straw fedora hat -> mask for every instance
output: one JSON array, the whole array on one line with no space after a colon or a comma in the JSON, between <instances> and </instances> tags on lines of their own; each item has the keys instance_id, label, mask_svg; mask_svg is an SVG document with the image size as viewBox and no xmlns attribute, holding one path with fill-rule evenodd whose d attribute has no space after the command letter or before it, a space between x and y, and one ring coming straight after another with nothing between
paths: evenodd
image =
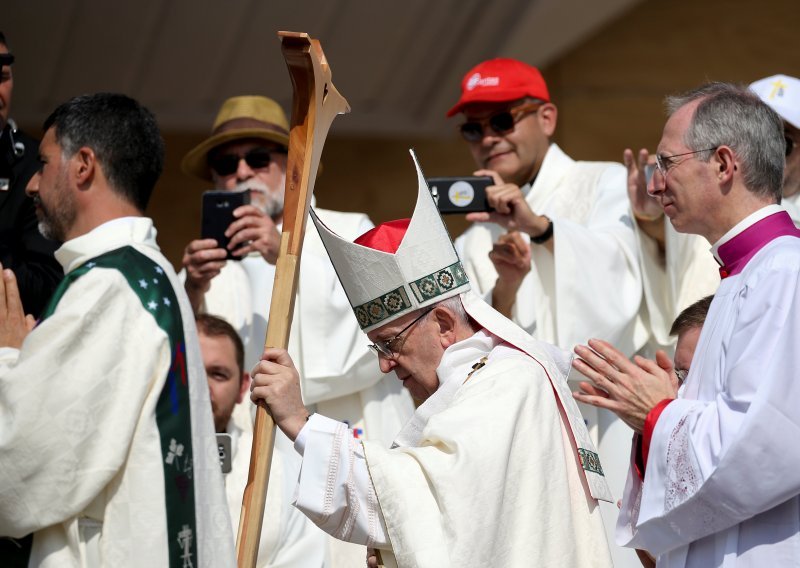
<instances>
[{"instance_id":1,"label":"straw fedora hat","mask_svg":"<svg viewBox=\"0 0 800 568\"><path fill-rule=\"evenodd\" d=\"M212 180L211 173L207 163L207 155L213 148L233 140L252 138L264 139L288 147L289 139L289 126L285 113L278 103L269 98L261 96L238 96L225 100L214 122L210 137L188 152L182 161L181 168L184 173L205 180Z\"/></svg>"}]
</instances>

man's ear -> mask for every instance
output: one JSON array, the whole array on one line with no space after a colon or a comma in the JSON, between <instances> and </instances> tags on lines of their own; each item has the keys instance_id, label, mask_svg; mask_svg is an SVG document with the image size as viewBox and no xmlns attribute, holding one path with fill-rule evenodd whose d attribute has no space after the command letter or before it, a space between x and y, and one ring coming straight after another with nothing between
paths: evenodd
<instances>
[{"instance_id":1,"label":"man's ear","mask_svg":"<svg viewBox=\"0 0 800 568\"><path fill-rule=\"evenodd\" d=\"M537 115L541 129L548 138L553 136L557 123L557 117L558 113L557 108L554 104L548 102L543 104L539 109Z\"/></svg>"},{"instance_id":2,"label":"man's ear","mask_svg":"<svg viewBox=\"0 0 800 568\"><path fill-rule=\"evenodd\" d=\"M442 307L438 307L433 310L431 315L437 325L441 344L445 349L457 341L456 336L456 317L449 309Z\"/></svg>"},{"instance_id":3,"label":"man's ear","mask_svg":"<svg viewBox=\"0 0 800 568\"><path fill-rule=\"evenodd\" d=\"M240 384L240 389L236 400L237 404L242 402L249 395L250 385L251 380L248 372L244 371L242 373Z\"/></svg>"},{"instance_id":4,"label":"man's ear","mask_svg":"<svg viewBox=\"0 0 800 568\"><path fill-rule=\"evenodd\" d=\"M75 177L76 185L80 188L84 188L91 184L95 174L95 170L98 166L96 155L92 149L88 147L81 147L72 158L73 166L73 174Z\"/></svg>"},{"instance_id":5,"label":"man's ear","mask_svg":"<svg viewBox=\"0 0 800 568\"><path fill-rule=\"evenodd\" d=\"M721 145L716 151L714 155L711 159L715 165L717 170L717 175L721 184L729 184L731 181L735 172L739 170L736 157L731 148L725 145Z\"/></svg>"}]
</instances>

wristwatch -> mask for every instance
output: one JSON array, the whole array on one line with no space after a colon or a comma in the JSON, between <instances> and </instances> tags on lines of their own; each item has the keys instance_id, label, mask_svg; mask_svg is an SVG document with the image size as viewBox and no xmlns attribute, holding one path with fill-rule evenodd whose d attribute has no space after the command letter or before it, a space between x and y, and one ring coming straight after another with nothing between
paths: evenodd
<instances>
[{"instance_id":1,"label":"wristwatch","mask_svg":"<svg viewBox=\"0 0 800 568\"><path fill-rule=\"evenodd\" d=\"M545 231L539 235L535 237L531 237L531 241L536 244L543 244L552 238L553 234L553 221L545 216L548 221L548 225Z\"/></svg>"}]
</instances>

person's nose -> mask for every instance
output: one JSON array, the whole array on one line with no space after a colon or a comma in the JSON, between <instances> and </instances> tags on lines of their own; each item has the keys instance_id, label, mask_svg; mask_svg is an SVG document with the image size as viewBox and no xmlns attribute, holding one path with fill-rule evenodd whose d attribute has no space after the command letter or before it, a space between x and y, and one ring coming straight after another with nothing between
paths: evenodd
<instances>
[{"instance_id":1,"label":"person's nose","mask_svg":"<svg viewBox=\"0 0 800 568\"><path fill-rule=\"evenodd\" d=\"M38 193L41 174L40 172L36 172L32 177L27 184L25 192L30 197Z\"/></svg>"},{"instance_id":2,"label":"person's nose","mask_svg":"<svg viewBox=\"0 0 800 568\"><path fill-rule=\"evenodd\" d=\"M247 163L244 157L240 157L238 162L237 169L236 173L237 181L245 181L254 177L254 173L251 167Z\"/></svg>"},{"instance_id":3,"label":"person's nose","mask_svg":"<svg viewBox=\"0 0 800 568\"><path fill-rule=\"evenodd\" d=\"M497 133L487 124L483 130L481 141L481 145L487 148L491 147L498 143L503 136Z\"/></svg>"},{"instance_id":4,"label":"person's nose","mask_svg":"<svg viewBox=\"0 0 800 568\"><path fill-rule=\"evenodd\" d=\"M662 176L661 171L657 168L656 168L647 186L647 193L651 196L655 196L664 191L666 187L666 180L664 176Z\"/></svg>"},{"instance_id":5,"label":"person's nose","mask_svg":"<svg viewBox=\"0 0 800 568\"><path fill-rule=\"evenodd\" d=\"M393 370L397 365L394 359L388 358L380 354L379 359L379 366L382 373L386 374Z\"/></svg>"}]
</instances>

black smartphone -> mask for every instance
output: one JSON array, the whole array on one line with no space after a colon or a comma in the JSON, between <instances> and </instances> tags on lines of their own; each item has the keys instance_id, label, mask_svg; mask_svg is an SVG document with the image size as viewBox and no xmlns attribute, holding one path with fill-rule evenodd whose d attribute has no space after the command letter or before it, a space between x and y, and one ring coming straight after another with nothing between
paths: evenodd
<instances>
[{"instance_id":1,"label":"black smartphone","mask_svg":"<svg viewBox=\"0 0 800 568\"><path fill-rule=\"evenodd\" d=\"M240 256L234 256L231 251L226 249L230 239L225 236L225 232L234 220L233 211L240 206L250 203L250 191L246 190L239 192L215 191L204 192L202 198L202 211L201 234L202 238L214 238L220 247L227 250L227 259L240 260Z\"/></svg>"},{"instance_id":2,"label":"black smartphone","mask_svg":"<svg viewBox=\"0 0 800 568\"><path fill-rule=\"evenodd\" d=\"M486 198L486 188L495 184L490 176L468 176L466 177L434 177L425 179L441 214L464 214L472 212L489 212L494 210L489 205Z\"/></svg>"}]
</instances>

